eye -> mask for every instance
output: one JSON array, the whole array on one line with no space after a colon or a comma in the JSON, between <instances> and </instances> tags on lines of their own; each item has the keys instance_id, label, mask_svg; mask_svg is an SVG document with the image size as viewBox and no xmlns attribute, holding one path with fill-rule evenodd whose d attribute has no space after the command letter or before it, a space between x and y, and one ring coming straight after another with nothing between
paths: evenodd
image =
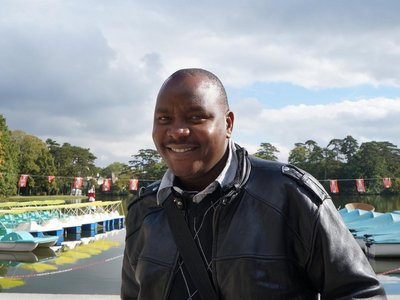
<instances>
[{"instance_id":1,"label":"eye","mask_svg":"<svg viewBox=\"0 0 400 300\"><path fill-rule=\"evenodd\" d=\"M198 114L189 116L189 120L194 123L198 123L203 122L206 118L206 117L202 115L196 115Z\"/></svg>"},{"instance_id":2,"label":"eye","mask_svg":"<svg viewBox=\"0 0 400 300\"><path fill-rule=\"evenodd\" d=\"M171 119L170 117L163 115L157 117L157 121L162 124L164 124L168 123Z\"/></svg>"}]
</instances>

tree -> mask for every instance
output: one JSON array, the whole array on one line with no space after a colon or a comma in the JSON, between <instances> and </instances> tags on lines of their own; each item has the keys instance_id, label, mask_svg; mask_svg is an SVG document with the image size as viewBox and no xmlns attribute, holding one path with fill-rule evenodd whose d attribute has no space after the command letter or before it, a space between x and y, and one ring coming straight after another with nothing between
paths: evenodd
<instances>
[{"instance_id":1,"label":"tree","mask_svg":"<svg viewBox=\"0 0 400 300\"><path fill-rule=\"evenodd\" d=\"M289 163L297 166L300 168L305 169L307 166L307 159L308 155L307 153L307 149L304 143L295 143L295 148L290 151L288 161Z\"/></svg>"},{"instance_id":2,"label":"tree","mask_svg":"<svg viewBox=\"0 0 400 300\"><path fill-rule=\"evenodd\" d=\"M19 149L19 156L18 161L20 174L29 174L26 191L30 193L32 192L37 193L49 193L52 188L52 183L48 182L47 176L55 173L54 161L45 143L35 136L27 134L22 131L13 131L11 137L12 140Z\"/></svg>"},{"instance_id":3,"label":"tree","mask_svg":"<svg viewBox=\"0 0 400 300\"><path fill-rule=\"evenodd\" d=\"M46 143L49 151L53 157L57 171L57 175L61 177L57 181L58 188L64 193L68 193L70 186L72 182L72 178L77 176L82 177L93 177L102 170L95 166L94 162L97 157L90 152L90 149L74 146L68 143L64 143L61 147L56 141L47 138Z\"/></svg>"},{"instance_id":4,"label":"tree","mask_svg":"<svg viewBox=\"0 0 400 300\"><path fill-rule=\"evenodd\" d=\"M346 161L350 161L352 158L357 152L359 148L358 146L358 142L350 135L348 135L347 137L342 140L341 150L340 148L341 153L345 156Z\"/></svg>"},{"instance_id":5,"label":"tree","mask_svg":"<svg viewBox=\"0 0 400 300\"><path fill-rule=\"evenodd\" d=\"M296 143L295 148L290 151L288 162L295 165L300 168L305 170L314 176L319 178L324 176L324 152L322 148L314 141L312 140L308 140L304 143Z\"/></svg>"},{"instance_id":6,"label":"tree","mask_svg":"<svg viewBox=\"0 0 400 300\"><path fill-rule=\"evenodd\" d=\"M161 157L156 150L150 149L140 149L138 154L131 156L134 158L128 162L129 164L134 176L135 176L141 179L150 180L155 180L160 179L163 175L167 168Z\"/></svg>"},{"instance_id":7,"label":"tree","mask_svg":"<svg viewBox=\"0 0 400 300\"><path fill-rule=\"evenodd\" d=\"M326 148L326 150L330 153L328 154L330 158L335 160L338 161L343 161L342 153L341 150L343 146L343 140L339 139L332 139L328 144Z\"/></svg>"},{"instance_id":8,"label":"tree","mask_svg":"<svg viewBox=\"0 0 400 300\"><path fill-rule=\"evenodd\" d=\"M324 179L331 178L329 179L340 178L343 173L343 169L345 165L345 160L346 162L345 156L342 152L343 144L343 140L334 138L330 141L327 146L324 150Z\"/></svg>"},{"instance_id":9,"label":"tree","mask_svg":"<svg viewBox=\"0 0 400 300\"><path fill-rule=\"evenodd\" d=\"M4 196L8 196L16 194L16 185L18 178L17 174L19 173L18 166L18 148L12 143L11 138L11 133L8 128L6 123L6 119L0 114L0 195Z\"/></svg>"},{"instance_id":10,"label":"tree","mask_svg":"<svg viewBox=\"0 0 400 300\"><path fill-rule=\"evenodd\" d=\"M358 152L353 156L349 165L350 175L354 178L360 178L377 179L375 180L370 180L368 187L371 192L379 193L382 189L382 184L381 179L384 177L398 177L400 174L400 149L391 143L387 142L379 142L373 141L361 144Z\"/></svg>"},{"instance_id":11,"label":"tree","mask_svg":"<svg viewBox=\"0 0 400 300\"><path fill-rule=\"evenodd\" d=\"M56 142L50 139L46 139L46 143L49 150L54 159L58 174L62 176L68 176L72 177L77 176L88 176L92 175L98 171L98 168L95 166L94 161L97 158L90 151L90 149L82 148L77 146L73 146L69 143L65 143L61 146Z\"/></svg>"},{"instance_id":12,"label":"tree","mask_svg":"<svg viewBox=\"0 0 400 300\"><path fill-rule=\"evenodd\" d=\"M112 191L118 193L123 193L128 191L129 179L133 178L132 177L132 172L128 165L123 163L117 162L113 162L113 163L104 168L100 171L100 175L104 177L113 178L112 187Z\"/></svg>"},{"instance_id":13,"label":"tree","mask_svg":"<svg viewBox=\"0 0 400 300\"><path fill-rule=\"evenodd\" d=\"M278 159L275 153L279 153L279 151L276 147L269 143L261 143L260 146L261 148L257 150L257 151L254 155L258 157L263 159L275 161Z\"/></svg>"}]
</instances>

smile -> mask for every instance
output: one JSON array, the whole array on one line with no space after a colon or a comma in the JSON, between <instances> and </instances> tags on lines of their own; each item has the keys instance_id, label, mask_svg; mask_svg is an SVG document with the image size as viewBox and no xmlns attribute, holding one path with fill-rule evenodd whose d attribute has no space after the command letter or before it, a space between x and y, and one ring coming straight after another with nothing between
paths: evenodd
<instances>
[{"instance_id":1,"label":"smile","mask_svg":"<svg viewBox=\"0 0 400 300\"><path fill-rule=\"evenodd\" d=\"M193 149L191 148L169 148L170 150L174 152L181 153L187 152Z\"/></svg>"}]
</instances>

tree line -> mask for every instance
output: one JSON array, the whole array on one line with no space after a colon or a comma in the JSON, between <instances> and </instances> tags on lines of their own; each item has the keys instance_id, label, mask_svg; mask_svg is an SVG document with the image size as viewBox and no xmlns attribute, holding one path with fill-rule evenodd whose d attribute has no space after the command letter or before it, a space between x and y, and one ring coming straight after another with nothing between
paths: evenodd
<instances>
[{"instance_id":1,"label":"tree line","mask_svg":"<svg viewBox=\"0 0 400 300\"><path fill-rule=\"evenodd\" d=\"M310 173L321 182L329 192L329 182L332 178L338 180L340 187L340 193L347 194L351 194L356 193L355 179L364 179L366 193L372 194L389 193L400 193L400 149L395 145L386 141L375 141L365 142L360 145L355 138L349 135L342 139L333 139L324 147L319 146L317 142L310 140L303 142L295 143L294 148L289 152L288 162ZM151 180L160 179L166 168L157 152L151 149L143 149L130 161L130 165L134 174L140 178ZM276 161L279 151L275 146L270 143L261 143L259 148L253 155L264 159ZM393 184L390 189L383 189L383 178L391 178Z\"/></svg>"},{"instance_id":2,"label":"tree line","mask_svg":"<svg viewBox=\"0 0 400 300\"><path fill-rule=\"evenodd\" d=\"M88 149L66 143L60 144L51 139L43 141L37 137L18 130L10 131L7 126L5 118L0 114L0 195L6 196L15 195L19 192L26 195L39 194L70 194L73 178L77 176L85 178L84 188L94 185L98 188L101 184L101 178L113 178L111 189L114 193L128 193L128 183L130 178L138 178L141 187L161 178L167 168L157 151L153 149L140 149L137 154L132 155L128 163L115 162L104 168L100 168L95 165L96 156ZM364 178L367 193L379 193L383 191L381 178L390 177L393 183L392 188L383 192L396 193L400 192L400 149L395 145L386 141L381 142L375 141L365 142L360 145L352 136L349 135L342 139L333 139L324 147L319 146L317 142L312 140L296 143L289 154L288 162L309 172L320 181L329 191L329 179L338 179L340 186L340 193L355 193L355 179ZM261 143L259 149L253 154L261 158L276 161L279 150L270 143ZM26 188L18 190L17 183L20 174L29 174ZM48 181L48 175L56 175L56 180Z\"/></svg>"}]
</instances>

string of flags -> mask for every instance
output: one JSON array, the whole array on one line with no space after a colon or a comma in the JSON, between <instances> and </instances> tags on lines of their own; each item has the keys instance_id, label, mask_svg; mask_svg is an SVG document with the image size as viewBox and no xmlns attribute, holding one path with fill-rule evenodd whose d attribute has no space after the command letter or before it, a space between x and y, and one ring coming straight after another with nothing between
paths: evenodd
<instances>
[{"instance_id":1,"label":"string of flags","mask_svg":"<svg viewBox=\"0 0 400 300\"><path fill-rule=\"evenodd\" d=\"M103 178L101 183L100 181L102 191L111 191L112 179L110 178ZM129 179L128 189L133 191L137 191L139 188L139 179L133 178L135 179ZM29 175L23 174L24 175L20 175L18 182L18 188L25 188L27 185ZM77 189L81 189L83 185L83 178L81 177L74 177L73 179L72 188ZM47 176L48 182L51 183L55 181L55 176Z\"/></svg>"},{"instance_id":2,"label":"string of flags","mask_svg":"<svg viewBox=\"0 0 400 300\"><path fill-rule=\"evenodd\" d=\"M330 192L334 194L339 193L339 189L338 180L336 179L331 179L333 180L329 180ZM365 186L364 179L355 179L356 189L358 193L363 193L366 191ZM387 177L382 179L383 181L383 186L386 190L387 189L392 187L392 179Z\"/></svg>"},{"instance_id":3,"label":"string of flags","mask_svg":"<svg viewBox=\"0 0 400 300\"><path fill-rule=\"evenodd\" d=\"M354 179L330 179L328 180L320 180L323 181L329 181L330 192L333 194L339 193L339 186L338 181L352 180ZM101 189L105 192L111 190L113 179L109 178L102 178L98 180L98 184L101 184ZM377 180L375 179L364 179L360 178L355 180L356 189L358 193L362 193L366 192L365 184L365 180ZM135 178L129 180L128 186L128 190L133 191L137 191L139 188L139 179ZM24 174L19 176L18 187L21 188L26 188L29 175ZM72 188L81 189L83 184L83 177L73 177L73 181ZM383 182L383 188L387 189L392 187L392 178L386 177L382 178ZM55 182L56 176L47 176L48 183ZM148 180L141 180L144 181L150 181Z\"/></svg>"}]
</instances>

